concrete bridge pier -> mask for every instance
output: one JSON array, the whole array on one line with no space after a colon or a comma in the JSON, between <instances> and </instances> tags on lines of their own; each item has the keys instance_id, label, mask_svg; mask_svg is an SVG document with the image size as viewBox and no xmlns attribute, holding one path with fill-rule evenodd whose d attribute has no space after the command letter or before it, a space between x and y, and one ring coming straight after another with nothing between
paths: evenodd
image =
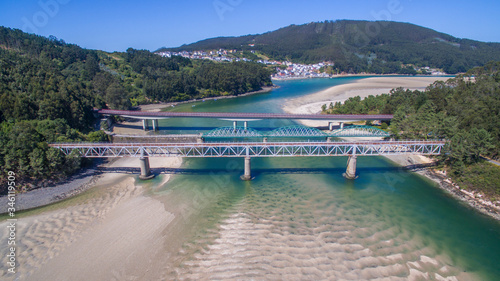
<instances>
[{"instance_id":1,"label":"concrete bridge pier","mask_svg":"<svg viewBox=\"0 0 500 281\"><path fill-rule=\"evenodd\" d=\"M157 131L159 130L158 125L158 119L153 119L152 121L153 131Z\"/></svg>"},{"instance_id":2,"label":"concrete bridge pier","mask_svg":"<svg viewBox=\"0 0 500 281\"><path fill-rule=\"evenodd\" d=\"M328 125L330 131L334 130L333 129L334 122L329 122ZM340 129L343 129L344 127L344 122L339 122Z\"/></svg>"},{"instance_id":3,"label":"concrete bridge pier","mask_svg":"<svg viewBox=\"0 0 500 281\"><path fill-rule=\"evenodd\" d=\"M357 178L356 173L356 168L357 156L355 155L351 155L353 156L349 156L347 163L347 168L345 174L344 172L344 177L348 179L355 179Z\"/></svg>"},{"instance_id":4,"label":"concrete bridge pier","mask_svg":"<svg viewBox=\"0 0 500 281\"><path fill-rule=\"evenodd\" d=\"M252 180L251 173L251 158L247 156L244 161L244 175L241 176L241 179L245 181L249 181Z\"/></svg>"},{"instance_id":5,"label":"concrete bridge pier","mask_svg":"<svg viewBox=\"0 0 500 281\"><path fill-rule=\"evenodd\" d=\"M140 163L141 175L138 177L142 180L147 180L151 179L155 177L155 175L151 173L149 161L149 158L147 157L141 157L140 159Z\"/></svg>"},{"instance_id":6,"label":"concrete bridge pier","mask_svg":"<svg viewBox=\"0 0 500 281\"><path fill-rule=\"evenodd\" d=\"M143 130L145 131L149 131L149 123L147 119L143 119L142 122L143 120Z\"/></svg>"}]
</instances>

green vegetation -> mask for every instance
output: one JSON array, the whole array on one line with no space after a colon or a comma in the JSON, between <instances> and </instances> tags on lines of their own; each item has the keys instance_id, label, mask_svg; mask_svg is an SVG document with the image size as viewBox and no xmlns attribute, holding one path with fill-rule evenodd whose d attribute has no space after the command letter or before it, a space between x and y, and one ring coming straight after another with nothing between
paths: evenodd
<instances>
[{"instance_id":1,"label":"green vegetation","mask_svg":"<svg viewBox=\"0 0 500 281\"><path fill-rule=\"evenodd\" d=\"M47 143L53 142L92 141L108 141L108 136L102 132L92 132L99 125L93 114L93 108L125 109L140 104L162 101L178 101L201 97L232 94L236 95L249 91L260 90L263 85L271 85L270 74L263 65L252 63L218 63L194 61L180 57L164 58L147 51L129 49L124 53L106 53L101 51L87 50L52 37L48 38L24 33L19 30L0 27L0 194L5 192L7 186L3 183L8 171L14 171L17 175L18 187L61 179L79 169L82 163L80 159L73 156L65 156L59 151L48 147Z\"/></svg>"},{"instance_id":2,"label":"green vegetation","mask_svg":"<svg viewBox=\"0 0 500 281\"><path fill-rule=\"evenodd\" d=\"M393 89L391 93L378 96L370 96L363 100L359 97L350 98L343 104L339 103L331 104L329 108L322 106L324 113L333 114L395 114L388 128L395 138L412 139L444 138L450 141L441 157L442 162L447 165L452 178L469 186L473 185L477 188L487 187L488 193L495 193L500 196L500 185L498 169L484 168L490 164L484 163L480 156L486 156L496 159L500 159L500 62L486 64L486 66L473 69L465 74L444 82L437 82L431 85L424 91L413 91L400 89ZM483 171L477 172L484 167Z\"/></svg>"},{"instance_id":3,"label":"green vegetation","mask_svg":"<svg viewBox=\"0 0 500 281\"><path fill-rule=\"evenodd\" d=\"M131 64L133 72L140 73L143 78L140 82L144 92L147 98L162 101L179 101L194 98L199 98L224 95L236 95L251 91L260 90L262 86L267 86L272 85L270 77L270 73L263 65L255 63L240 62L226 63L216 63L208 61L192 61L188 59L175 56L171 58L163 58L149 52L129 49L125 55L125 61Z\"/></svg>"},{"instance_id":4,"label":"green vegetation","mask_svg":"<svg viewBox=\"0 0 500 281\"><path fill-rule=\"evenodd\" d=\"M287 60L300 63L315 63L325 61L331 61L335 63L334 69L329 71L353 73L367 72L381 74L393 73L408 74L416 74L413 68L402 67L402 65L414 65L420 67L428 66L434 68L442 69L446 72L453 74L466 71L474 67L481 66L500 57L500 43L486 43L465 39L460 39L426 28L406 23L379 21L375 22L363 21L342 20L336 21L314 22L302 25L293 25L270 32L258 35L250 35L238 37L222 37L204 40L177 48L167 49L173 51L188 51L203 50L234 49L241 51L255 50L273 59L281 61ZM254 44L253 48L248 44Z\"/></svg>"},{"instance_id":5,"label":"green vegetation","mask_svg":"<svg viewBox=\"0 0 500 281\"><path fill-rule=\"evenodd\" d=\"M500 193L500 167L491 164L483 161L466 166L460 173L453 173L452 175L453 179L460 187L477 192L483 193L489 197L498 197Z\"/></svg>"}]
</instances>

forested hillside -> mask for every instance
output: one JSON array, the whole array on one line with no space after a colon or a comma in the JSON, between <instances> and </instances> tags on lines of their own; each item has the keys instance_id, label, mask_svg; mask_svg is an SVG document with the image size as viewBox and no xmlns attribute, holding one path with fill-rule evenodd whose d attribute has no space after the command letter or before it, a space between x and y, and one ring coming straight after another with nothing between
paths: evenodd
<instances>
[{"instance_id":1,"label":"forested hillside","mask_svg":"<svg viewBox=\"0 0 500 281\"><path fill-rule=\"evenodd\" d=\"M500 60L500 43L487 43L458 38L426 28L407 23L379 21L375 22L363 21L340 20L336 21L314 22L302 25L293 25L270 32L258 35L250 35L238 37L224 37L209 39L176 48L167 49L177 51L211 50L220 48L242 50L256 50L273 59L281 61L288 60L301 63L315 63L323 61L331 61L335 63L335 68L340 71L358 73L362 72L379 73L404 73L405 69L401 68L401 64L411 64L422 67L426 66L443 69L447 73L453 74L459 72L464 72L474 67L482 66L488 62Z\"/></svg>"},{"instance_id":2,"label":"forested hillside","mask_svg":"<svg viewBox=\"0 0 500 281\"><path fill-rule=\"evenodd\" d=\"M107 53L100 51L84 49L76 45L66 43L53 37L49 38L24 33L19 30L0 27L0 165L1 169L0 184L4 179L8 171L15 171L20 185L27 182L40 183L44 180L53 180L67 176L80 167L80 158L63 156L58 150L48 148L47 143L58 141L104 141L108 137L99 131L93 133L95 120L93 108L103 108L126 109L137 104L161 101L177 101L203 97L243 93L248 91L259 90L262 86L271 85L270 73L263 65L251 63L218 63L193 61L179 57L163 58L150 52L130 49L123 53Z\"/></svg>"},{"instance_id":3,"label":"forested hillside","mask_svg":"<svg viewBox=\"0 0 500 281\"><path fill-rule=\"evenodd\" d=\"M344 104L339 103L323 106L325 113L332 114L395 114L390 124L389 129L396 138L413 139L443 138L451 141L442 156L443 162L449 167L451 176L457 181L471 187L478 188L500 195L500 168L484 164L481 155L496 159L500 159L500 61L468 71L466 75L461 75L446 82L437 82L431 85L424 91L414 91L399 89L392 90L390 94L369 97L362 100L360 97L349 98Z\"/></svg>"}]
</instances>

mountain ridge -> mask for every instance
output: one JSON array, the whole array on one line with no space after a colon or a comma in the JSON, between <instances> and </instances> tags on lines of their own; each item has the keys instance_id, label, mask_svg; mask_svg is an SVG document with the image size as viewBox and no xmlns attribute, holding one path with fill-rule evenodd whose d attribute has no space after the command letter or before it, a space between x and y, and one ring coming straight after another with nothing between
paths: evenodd
<instances>
[{"instance_id":1,"label":"mountain ridge","mask_svg":"<svg viewBox=\"0 0 500 281\"><path fill-rule=\"evenodd\" d=\"M313 22L300 25L290 25L267 33L238 36L209 38L190 44L174 48L160 48L155 52L166 51L186 51L224 49L234 49L244 51L257 51L273 59L283 61L287 60L302 63L315 63L323 61L333 61L340 70L355 72L374 72L379 68L391 68L398 64L409 64L434 67L443 69L449 73L464 72L474 67L480 66L490 61L500 60L500 43L492 42L483 42L460 38L428 28L408 23L389 21L374 21L340 20L336 21Z\"/></svg>"}]
</instances>

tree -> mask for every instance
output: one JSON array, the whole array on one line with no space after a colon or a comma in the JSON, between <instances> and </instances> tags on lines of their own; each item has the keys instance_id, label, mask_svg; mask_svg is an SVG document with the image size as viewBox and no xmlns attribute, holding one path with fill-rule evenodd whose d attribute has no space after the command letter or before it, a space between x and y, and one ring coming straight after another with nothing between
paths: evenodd
<instances>
[{"instance_id":1,"label":"tree","mask_svg":"<svg viewBox=\"0 0 500 281\"><path fill-rule=\"evenodd\" d=\"M109 137L104 131L100 130L98 131L90 132L87 136L87 141L90 142L107 142L109 141Z\"/></svg>"},{"instance_id":2,"label":"tree","mask_svg":"<svg viewBox=\"0 0 500 281\"><path fill-rule=\"evenodd\" d=\"M125 90L122 85L119 85L121 84L114 82L116 83L111 84L106 90L105 98L106 102L110 108L115 109L120 109L124 110L129 108L131 106L130 101L125 92Z\"/></svg>"}]
</instances>

